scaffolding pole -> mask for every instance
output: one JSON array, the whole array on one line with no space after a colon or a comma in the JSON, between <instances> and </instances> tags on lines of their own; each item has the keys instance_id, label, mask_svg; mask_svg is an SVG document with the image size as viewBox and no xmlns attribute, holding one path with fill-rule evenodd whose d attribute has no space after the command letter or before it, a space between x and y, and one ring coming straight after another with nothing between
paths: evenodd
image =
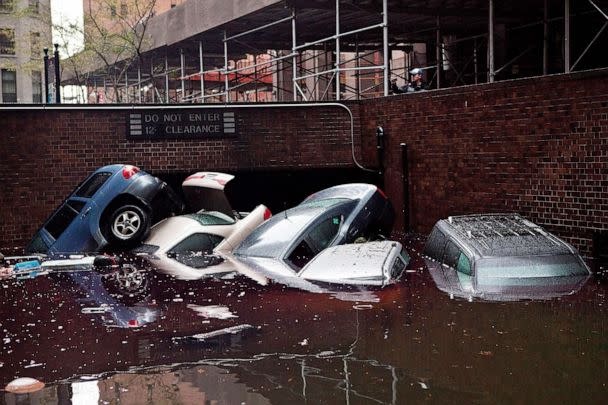
<instances>
[{"instance_id":1,"label":"scaffolding pole","mask_svg":"<svg viewBox=\"0 0 608 405\"><path fill-rule=\"evenodd\" d=\"M564 0L564 72L569 74L570 70L570 10L570 0Z\"/></svg>"},{"instance_id":2,"label":"scaffolding pole","mask_svg":"<svg viewBox=\"0 0 608 405\"><path fill-rule=\"evenodd\" d=\"M340 99L340 95L341 91L340 86L340 10L339 6L340 0L336 0L335 17L335 64L335 76L336 80L335 84L336 92L335 98L338 102Z\"/></svg>"},{"instance_id":3,"label":"scaffolding pole","mask_svg":"<svg viewBox=\"0 0 608 405\"><path fill-rule=\"evenodd\" d=\"M494 56L495 58L494 49L494 5L493 0L488 0L488 82L493 83L495 79L494 62Z\"/></svg>"},{"instance_id":4,"label":"scaffolding pole","mask_svg":"<svg viewBox=\"0 0 608 405\"><path fill-rule=\"evenodd\" d=\"M138 76L138 101L140 105L142 102L142 97L141 78L141 66L138 65L138 72L137 70Z\"/></svg>"},{"instance_id":5,"label":"scaffolding pole","mask_svg":"<svg viewBox=\"0 0 608 405\"><path fill-rule=\"evenodd\" d=\"M549 71L549 4L549 0L545 0L543 12L543 75L547 75Z\"/></svg>"},{"instance_id":6,"label":"scaffolding pole","mask_svg":"<svg viewBox=\"0 0 608 405\"><path fill-rule=\"evenodd\" d=\"M383 22L382 20L383 38L383 72L384 92L384 96L388 96L389 92L389 57L388 34L388 0L383 0L383 7L382 14Z\"/></svg>"},{"instance_id":7,"label":"scaffolding pole","mask_svg":"<svg viewBox=\"0 0 608 405\"><path fill-rule=\"evenodd\" d=\"M296 17L295 6L292 10L291 20L292 36L292 80L293 101L297 101L297 84L296 80L297 72L297 52L296 21Z\"/></svg>"},{"instance_id":8,"label":"scaffolding pole","mask_svg":"<svg viewBox=\"0 0 608 405\"><path fill-rule=\"evenodd\" d=\"M130 102L129 93L128 73L128 69L126 69L125 72L125 102L128 103Z\"/></svg>"},{"instance_id":9,"label":"scaffolding pole","mask_svg":"<svg viewBox=\"0 0 608 405\"><path fill-rule=\"evenodd\" d=\"M437 78L436 87L438 90L441 86L441 54L442 56L441 41L440 18L438 15L436 18L436 76L436 80Z\"/></svg>"},{"instance_id":10,"label":"scaffolding pole","mask_svg":"<svg viewBox=\"0 0 608 405\"><path fill-rule=\"evenodd\" d=\"M152 90L152 103L155 103L156 101L156 86L154 74L154 62L152 57L151 56L150 67L151 80Z\"/></svg>"},{"instance_id":11,"label":"scaffolding pole","mask_svg":"<svg viewBox=\"0 0 608 405\"><path fill-rule=\"evenodd\" d=\"M200 88L201 96L205 96L205 91L204 68L203 49L203 45L202 41L199 41L199 64L200 84ZM204 103L205 101L204 97L201 97L201 102Z\"/></svg>"},{"instance_id":12,"label":"scaffolding pole","mask_svg":"<svg viewBox=\"0 0 608 405\"><path fill-rule=\"evenodd\" d=\"M229 86L228 71L228 49L227 34L225 30L224 33L224 69L225 75L224 79L225 89L225 101L226 103L230 102Z\"/></svg>"},{"instance_id":13,"label":"scaffolding pole","mask_svg":"<svg viewBox=\"0 0 608 405\"><path fill-rule=\"evenodd\" d=\"M180 98L182 102L185 97L185 82L184 78L185 72L185 56L184 49L180 47L180 75L181 81L180 79L181 85L181 93Z\"/></svg>"},{"instance_id":14,"label":"scaffolding pole","mask_svg":"<svg viewBox=\"0 0 608 405\"><path fill-rule=\"evenodd\" d=\"M168 104L169 104L169 75L168 62L168 58L166 54L165 55L165 103Z\"/></svg>"}]
</instances>

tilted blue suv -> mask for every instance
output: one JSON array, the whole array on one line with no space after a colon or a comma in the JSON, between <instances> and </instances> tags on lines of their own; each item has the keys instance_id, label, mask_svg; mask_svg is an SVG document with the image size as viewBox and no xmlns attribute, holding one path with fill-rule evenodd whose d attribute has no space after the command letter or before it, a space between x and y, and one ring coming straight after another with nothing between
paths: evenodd
<instances>
[{"instance_id":1,"label":"tilted blue suv","mask_svg":"<svg viewBox=\"0 0 608 405\"><path fill-rule=\"evenodd\" d=\"M151 224L173 213L180 213L184 206L179 198L166 183L134 166L128 165L116 164L99 168L80 184L70 196L63 202L38 231L25 249L28 254L39 253L50 254L97 252L108 245L115 247L129 247L138 242L148 233Z\"/></svg>"}]
</instances>

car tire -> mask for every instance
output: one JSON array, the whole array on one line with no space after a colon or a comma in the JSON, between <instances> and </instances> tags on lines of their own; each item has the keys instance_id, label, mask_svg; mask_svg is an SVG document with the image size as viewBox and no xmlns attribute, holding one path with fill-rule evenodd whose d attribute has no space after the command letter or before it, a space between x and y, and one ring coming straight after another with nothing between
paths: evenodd
<instances>
[{"instance_id":1,"label":"car tire","mask_svg":"<svg viewBox=\"0 0 608 405\"><path fill-rule=\"evenodd\" d=\"M141 241L149 231L150 225L150 219L148 214L143 209L136 205L125 205L116 209L110 216L107 225L107 230L108 240L111 245L129 247Z\"/></svg>"},{"instance_id":2,"label":"car tire","mask_svg":"<svg viewBox=\"0 0 608 405\"><path fill-rule=\"evenodd\" d=\"M129 305L142 301L149 294L149 289L148 280L149 276L145 271L138 269L134 266L129 264L123 264L110 273L103 275L102 280L104 286L108 292L124 304Z\"/></svg>"}]
</instances>

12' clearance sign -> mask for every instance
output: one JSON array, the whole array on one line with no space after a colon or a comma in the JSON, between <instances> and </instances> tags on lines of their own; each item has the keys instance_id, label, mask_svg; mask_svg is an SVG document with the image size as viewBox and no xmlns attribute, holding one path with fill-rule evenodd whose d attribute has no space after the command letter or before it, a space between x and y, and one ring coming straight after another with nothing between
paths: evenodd
<instances>
[{"instance_id":1,"label":"12' clearance sign","mask_svg":"<svg viewBox=\"0 0 608 405\"><path fill-rule=\"evenodd\" d=\"M129 117L127 139L174 139L213 138L232 137L237 135L235 113L231 112L208 109L200 109L187 111L172 111L162 110L156 111L134 112L129 113Z\"/></svg>"}]
</instances>

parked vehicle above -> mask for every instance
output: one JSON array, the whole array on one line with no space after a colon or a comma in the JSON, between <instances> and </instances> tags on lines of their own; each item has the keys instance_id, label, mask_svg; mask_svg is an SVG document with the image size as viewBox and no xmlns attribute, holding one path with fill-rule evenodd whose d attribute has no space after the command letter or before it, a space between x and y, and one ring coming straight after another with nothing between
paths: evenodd
<instances>
[{"instance_id":1,"label":"parked vehicle above","mask_svg":"<svg viewBox=\"0 0 608 405\"><path fill-rule=\"evenodd\" d=\"M401 277L410 260L409 256L398 242L385 240L362 243L333 246L324 250L316 256L299 272L298 276L307 280L328 283L358 285L379 286L383 287L396 281Z\"/></svg>"},{"instance_id":2,"label":"parked vehicle above","mask_svg":"<svg viewBox=\"0 0 608 405\"><path fill-rule=\"evenodd\" d=\"M533 223L516 214L488 214L450 217L446 220L440 220L434 227L426 243L424 254L428 257L427 264L438 288L451 294L467 298L478 297L494 300L507 300L545 298L572 293L580 288L590 275L590 270L578 252L570 245Z\"/></svg>"},{"instance_id":3,"label":"parked vehicle above","mask_svg":"<svg viewBox=\"0 0 608 405\"><path fill-rule=\"evenodd\" d=\"M130 247L139 242L146 236L152 224L168 215L181 212L183 205L177 196L166 183L134 166L117 164L99 168L83 181L67 199L55 211L38 231L25 249L28 254L37 253L52 255L71 253L97 252L108 245L118 248Z\"/></svg>"},{"instance_id":4,"label":"parked vehicle above","mask_svg":"<svg viewBox=\"0 0 608 405\"><path fill-rule=\"evenodd\" d=\"M152 227L149 237L134 252L148 254L152 265L162 272L184 279L194 279L231 270L228 266L219 264L224 261L221 257L211 254L230 252L261 223L271 217L270 209L263 205L258 205L251 213L239 213L234 211L224 192L225 185L232 180L234 176L222 173L206 172L199 172L188 177L182 184L189 208L197 210L193 213L167 218Z\"/></svg>"},{"instance_id":5,"label":"parked vehicle above","mask_svg":"<svg viewBox=\"0 0 608 405\"><path fill-rule=\"evenodd\" d=\"M236 258L251 265L264 267L272 274L294 276L321 251L329 247L349 243L356 241L381 239L390 234L393 225L394 215L391 203L380 189L371 184L345 184L323 190L310 196L297 206L276 215L258 227L235 249L234 254Z\"/></svg>"}]
</instances>

